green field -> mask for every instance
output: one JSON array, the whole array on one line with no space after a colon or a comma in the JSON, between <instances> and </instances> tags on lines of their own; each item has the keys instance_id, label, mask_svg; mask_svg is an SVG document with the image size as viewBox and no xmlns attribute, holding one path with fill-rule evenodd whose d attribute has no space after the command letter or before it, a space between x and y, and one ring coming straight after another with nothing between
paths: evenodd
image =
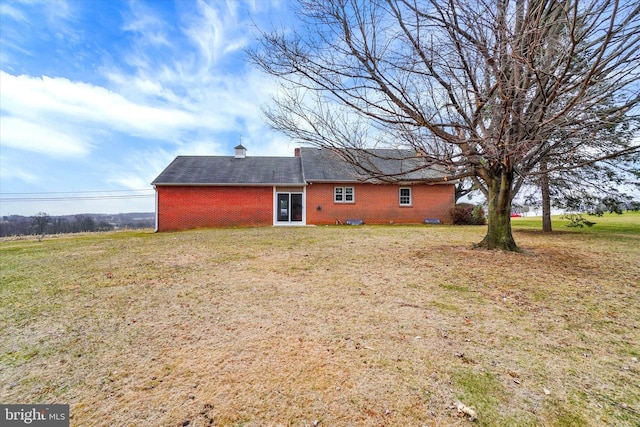
<instances>
[{"instance_id":1,"label":"green field","mask_svg":"<svg viewBox=\"0 0 640 427\"><path fill-rule=\"evenodd\" d=\"M582 214L582 217L596 224L590 227L569 227L570 221L564 218L563 215L552 215L552 227L554 232L582 232L599 234L606 233L611 233L615 234L619 233L640 234L640 212L627 212L620 215L607 213L600 217L594 215ZM512 225L515 230L542 230L542 218L538 216L527 217L512 218Z\"/></svg>"},{"instance_id":2,"label":"green field","mask_svg":"<svg viewBox=\"0 0 640 427\"><path fill-rule=\"evenodd\" d=\"M70 403L73 426L256 426L275 425L308 426L640 426L640 215L628 214L590 219L598 224L591 228L570 229L555 217L555 233L542 234L539 218L513 218L514 236L523 253L475 250L471 247L483 237L485 226L350 226L195 230L177 233L125 232L0 241L0 402L5 403ZM478 417L473 423L455 408L458 401L473 409Z\"/></svg>"}]
</instances>

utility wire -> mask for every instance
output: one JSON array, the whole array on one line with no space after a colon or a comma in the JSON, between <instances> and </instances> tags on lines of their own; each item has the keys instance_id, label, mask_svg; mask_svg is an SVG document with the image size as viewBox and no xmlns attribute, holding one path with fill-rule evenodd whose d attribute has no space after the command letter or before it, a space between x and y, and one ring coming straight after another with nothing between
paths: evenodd
<instances>
[{"instance_id":1,"label":"utility wire","mask_svg":"<svg viewBox=\"0 0 640 427\"><path fill-rule=\"evenodd\" d=\"M117 190L99 190L81 191L83 190L77 191L68 191L64 192L60 191L50 192L0 192L0 196L5 195L25 195L48 194L67 194L90 193L106 193L129 192L154 191L148 188L142 189Z\"/></svg>"},{"instance_id":2,"label":"utility wire","mask_svg":"<svg viewBox=\"0 0 640 427\"><path fill-rule=\"evenodd\" d=\"M42 197L34 198L36 197L26 198L0 198L0 202L21 202L44 201L65 201L88 200L121 200L128 199L147 198L151 198L155 196L152 194L150 195L140 195L118 196L90 196L68 197Z\"/></svg>"},{"instance_id":3,"label":"utility wire","mask_svg":"<svg viewBox=\"0 0 640 427\"><path fill-rule=\"evenodd\" d=\"M59 192L16 192L0 193L0 202L30 202L53 201L66 201L89 200L118 200L131 199L150 198L154 197L155 193L145 194L112 194L115 193L120 193L147 192L151 190L147 189L140 189L138 190L109 190L87 191Z\"/></svg>"}]
</instances>

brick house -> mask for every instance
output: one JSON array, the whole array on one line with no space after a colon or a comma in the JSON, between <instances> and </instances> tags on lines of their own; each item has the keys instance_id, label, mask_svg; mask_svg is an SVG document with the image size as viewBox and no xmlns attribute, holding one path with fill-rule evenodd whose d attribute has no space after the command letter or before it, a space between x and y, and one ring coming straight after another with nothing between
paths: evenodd
<instances>
[{"instance_id":1,"label":"brick house","mask_svg":"<svg viewBox=\"0 0 640 427\"><path fill-rule=\"evenodd\" d=\"M247 157L245 148L240 145L235 148L235 156L178 156L152 183L156 191L156 230L162 231L204 227L333 224L356 220L371 224L408 223L422 223L426 220L437 220L443 223L451 223L450 209L455 203L453 181L427 185L425 179L444 178L446 174L433 168L420 168L420 155L407 158L407 153L396 150L367 150L367 172L350 164L334 151L328 149L296 148L294 157ZM377 176L395 176L394 183L369 178L374 170Z\"/></svg>"}]
</instances>

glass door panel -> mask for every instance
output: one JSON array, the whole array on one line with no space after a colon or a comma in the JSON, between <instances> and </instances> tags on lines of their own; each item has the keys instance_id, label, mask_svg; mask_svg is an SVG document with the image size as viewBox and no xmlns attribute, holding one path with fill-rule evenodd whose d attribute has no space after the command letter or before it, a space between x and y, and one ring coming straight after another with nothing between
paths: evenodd
<instances>
[{"instance_id":1,"label":"glass door panel","mask_svg":"<svg viewBox=\"0 0 640 427\"><path fill-rule=\"evenodd\" d=\"M289 193L277 193L277 221L281 221L288 222L289 220Z\"/></svg>"},{"instance_id":2,"label":"glass door panel","mask_svg":"<svg viewBox=\"0 0 640 427\"><path fill-rule=\"evenodd\" d=\"M301 222L303 219L303 211L302 194L297 193L293 193L289 196L291 196L291 216L290 221L295 222Z\"/></svg>"}]
</instances>

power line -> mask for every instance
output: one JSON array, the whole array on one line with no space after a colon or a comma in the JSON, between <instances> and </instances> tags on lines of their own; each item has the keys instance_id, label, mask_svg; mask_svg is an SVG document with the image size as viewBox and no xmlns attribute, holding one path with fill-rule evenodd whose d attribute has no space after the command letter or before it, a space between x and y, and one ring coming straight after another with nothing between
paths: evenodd
<instances>
[{"instance_id":1,"label":"power line","mask_svg":"<svg viewBox=\"0 0 640 427\"><path fill-rule=\"evenodd\" d=\"M155 197L155 192L144 194L112 194L119 193L149 192L149 189L139 189L137 190L106 190L84 191L62 192L16 192L0 193L0 202L41 202L46 201L53 202L76 201L83 200L87 201L118 200L150 198Z\"/></svg>"},{"instance_id":2,"label":"power line","mask_svg":"<svg viewBox=\"0 0 640 427\"><path fill-rule=\"evenodd\" d=\"M0 202L22 202L45 201L66 201L89 200L99 201L100 200L122 200L129 199L150 198L154 197L153 193L148 195L110 196L90 196L68 197L50 197L8 198L0 198Z\"/></svg>"},{"instance_id":3,"label":"power line","mask_svg":"<svg viewBox=\"0 0 640 427\"><path fill-rule=\"evenodd\" d=\"M146 188L144 189L117 190L105 190L73 191L68 191L64 192L60 191L50 192L0 192L0 196L7 195L36 195L41 194L45 195L52 194L71 194L94 193L107 193L130 192L153 191L152 189Z\"/></svg>"}]
</instances>

